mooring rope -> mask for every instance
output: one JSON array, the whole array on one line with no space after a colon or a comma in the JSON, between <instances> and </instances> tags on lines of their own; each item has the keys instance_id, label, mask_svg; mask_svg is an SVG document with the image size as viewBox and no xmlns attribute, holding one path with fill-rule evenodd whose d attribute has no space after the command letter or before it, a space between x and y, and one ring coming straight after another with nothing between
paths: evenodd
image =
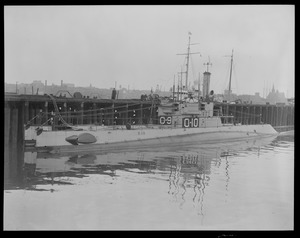
<instances>
[{"instance_id":1,"label":"mooring rope","mask_svg":"<svg viewBox=\"0 0 300 238\"><path fill-rule=\"evenodd\" d=\"M48 95L51 99L53 103L56 113L55 115L57 115L60 120L63 124L65 126L72 128L74 130L81 130L78 128L73 126L66 122L60 114L55 98L51 95L48 94Z\"/></svg>"}]
</instances>

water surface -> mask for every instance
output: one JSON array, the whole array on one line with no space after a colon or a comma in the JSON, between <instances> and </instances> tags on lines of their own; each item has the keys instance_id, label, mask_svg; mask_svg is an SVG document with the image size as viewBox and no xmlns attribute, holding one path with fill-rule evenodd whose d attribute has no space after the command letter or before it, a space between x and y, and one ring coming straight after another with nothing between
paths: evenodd
<instances>
[{"instance_id":1,"label":"water surface","mask_svg":"<svg viewBox=\"0 0 300 238\"><path fill-rule=\"evenodd\" d=\"M25 154L25 175L20 183L6 182L4 193L4 230L108 230L112 229L125 230L161 229L233 230L293 230L294 192L294 137L280 137L274 138L203 145L196 144L179 147L151 148L133 151L110 151L91 154L87 153L69 156L51 156L30 152Z\"/></svg>"}]
</instances>

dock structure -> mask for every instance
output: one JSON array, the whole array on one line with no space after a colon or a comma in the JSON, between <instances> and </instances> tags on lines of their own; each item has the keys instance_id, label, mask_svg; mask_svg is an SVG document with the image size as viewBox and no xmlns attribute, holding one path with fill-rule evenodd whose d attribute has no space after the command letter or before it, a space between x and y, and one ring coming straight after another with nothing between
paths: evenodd
<instances>
[{"instance_id":1,"label":"dock structure","mask_svg":"<svg viewBox=\"0 0 300 238\"><path fill-rule=\"evenodd\" d=\"M123 99L112 99L51 97L48 95L19 95L6 93L4 114L5 122L4 127L5 161L4 160L5 173L4 178L11 178L18 177L24 162L24 137L26 125L35 126L46 125L56 127L62 126L60 120L64 121L70 125L126 125L127 123L134 124L158 124L158 119L157 112L159 101L155 100ZM249 124L270 124L278 131L290 130L294 128L294 105L271 105L249 104L235 104L215 103L215 109L221 109L223 115L234 116L234 123ZM60 118L53 116L59 110Z\"/></svg>"},{"instance_id":2,"label":"dock structure","mask_svg":"<svg viewBox=\"0 0 300 238\"><path fill-rule=\"evenodd\" d=\"M24 111L23 116L25 124L30 122L30 125L34 125L38 126L45 123L49 126L50 122L46 123L51 115L56 113L56 105L61 116L62 116L63 120L72 125L84 125L88 124L103 125L125 125L129 121L133 124L145 124L149 123L149 117L153 120L157 120L156 112L158 103L157 101L144 101L137 99L107 99L85 98L77 98L55 97L55 104L48 95L5 95L5 100L8 107L13 102L20 102L24 107ZM54 118L53 125L59 127L59 122L58 118Z\"/></svg>"},{"instance_id":3,"label":"dock structure","mask_svg":"<svg viewBox=\"0 0 300 238\"><path fill-rule=\"evenodd\" d=\"M136 99L111 99L79 98L55 97L55 102L47 95L27 95L5 94L5 118L8 117L7 112L16 109L22 118L22 123L39 126L43 124L49 125L49 117L56 113L55 104L56 105L63 120L72 125L84 125L88 124L101 125L125 125L129 120L131 124L147 124L151 119L154 124L158 122L157 113L157 109L159 101L144 100ZM236 123L246 124L270 124L275 128L289 128L294 126L294 105L246 104L215 103L215 109L221 109L223 114L234 117ZM54 117L53 125L59 127L59 120ZM15 120L9 123L15 124Z\"/></svg>"},{"instance_id":4,"label":"dock structure","mask_svg":"<svg viewBox=\"0 0 300 238\"><path fill-rule=\"evenodd\" d=\"M279 132L294 129L294 105L285 105L281 104L277 105L264 104L266 105L258 104L234 104L220 103L216 103L215 107L222 109L223 114L233 116L235 120L235 123L240 123L245 125L258 124L270 124Z\"/></svg>"},{"instance_id":5,"label":"dock structure","mask_svg":"<svg viewBox=\"0 0 300 238\"><path fill-rule=\"evenodd\" d=\"M25 106L24 102L20 101L5 101L4 114L4 145L5 149L4 158L4 179L11 178L18 179L22 170L24 161L24 112Z\"/></svg>"}]
</instances>

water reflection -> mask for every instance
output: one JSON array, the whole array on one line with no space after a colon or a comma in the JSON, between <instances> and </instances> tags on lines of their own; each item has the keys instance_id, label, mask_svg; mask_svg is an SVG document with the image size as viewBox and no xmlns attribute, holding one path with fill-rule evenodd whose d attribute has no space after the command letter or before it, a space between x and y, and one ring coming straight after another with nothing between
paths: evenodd
<instances>
[{"instance_id":1,"label":"water reflection","mask_svg":"<svg viewBox=\"0 0 300 238\"><path fill-rule=\"evenodd\" d=\"M160 158L156 158L159 169L169 163L169 172L168 179L169 177L168 193L173 197L173 201L177 202L180 201L180 207L182 207L186 201L186 193L191 189L194 193L192 199L195 204L198 196L200 200L201 193L205 193L203 189L201 192L202 186L206 186L204 181L209 181L210 168L211 164L211 158L207 157L204 153L196 152L192 153L185 153L170 158L166 157Z\"/></svg>"},{"instance_id":2,"label":"water reflection","mask_svg":"<svg viewBox=\"0 0 300 238\"><path fill-rule=\"evenodd\" d=\"M157 224L164 220L176 223L179 217L197 227L202 224L213 226L228 222L240 222L244 224L249 223L251 216L255 219L265 212L265 218L272 216L274 211L281 215L279 210L285 203L274 203L279 199L288 198L290 181L283 176L277 181L279 175L287 175L290 170L290 161L293 144L283 137L256 140L240 141L206 145L197 143L178 147L153 148L132 150L98 152L68 155L54 155L38 153L30 150L24 154L24 168L21 182L8 184L5 188L6 202L20 194L20 190L31 190L19 197L21 203L25 203L29 211L36 209L36 205L33 201L38 201L37 211L48 204L48 212L55 217L56 213L60 211L62 200L68 197L68 206L77 205L73 213L71 207L68 211L76 217L71 222L80 223L87 219L97 228L102 225L106 229L105 224L98 224L97 220L101 219L96 210L109 215L111 221L116 220L120 223L125 222L118 214L131 214L130 217L137 217L134 222L138 224L153 222L159 220ZM35 212L29 215L29 221L38 222ZM87 198L91 200L88 204L82 203ZM281 159L287 154L287 160ZM68 213L63 211L61 216ZM272 214L265 207L269 207ZM242 220L249 216L249 220ZM255 210L255 207L264 208ZM275 193L278 186L279 192ZM14 204L9 209L13 210ZM64 216L66 220L71 218ZM137 211L141 209L144 213Z\"/></svg>"},{"instance_id":3,"label":"water reflection","mask_svg":"<svg viewBox=\"0 0 300 238\"><path fill-rule=\"evenodd\" d=\"M222 159L225 159L226 191L230 181L228 156L234 156L239 150L260 150L260 146L265 146L264 149L268 150L268 145L274 148L274 145L278 146L278 140L273 140L274 138L265 139L248 141L241 141L210 145L204 145L194 144L173 148L164 147L164 150L156 151L151 150L114 152L108 152L85 154L80 154L69 156L52 155L39 153L32 151L24 152L24 170L22 183L6 186L7 189L28 189L44 191L41 187L39 190L36 186L50 184L70 185L74 183L64 178L82 178L94 174L103 175L113 177L118 177L118 171L124 171L129 173L142 174L168 174L169 188L168 193L172 195L175 201L181 200L181 207L184 203L187 189L193 188L193 191L199 195L194 194L193 202L203 193L206 184L208 184L210 171L211 166L220 167Z\"/></svg>"},{"instance_id":4,"label":"water reflection","mask_svg":"<svg viewBox=\"0 0 300 238\"><path fill-rule=\"evenodd\" d=\"M187 201L192 202L194 207L197 207L198 213L203 215L203 203L205 195L205 189L209 186L212 167L219 168L224 166L225 182L225 199L227 199L230 182L230 164L228 158L231 156L243 155L244 151L257 151L259 156L262 146L264 150L274 149L274 146L285 148L281 138L276 139L272 138L265 139L231 142L219 144L202 145L196 144L173 148L166 147L162 150L154 151L150 149L137 151L108 152L81 154L66 156L44 154L40 154L33 151L25 152L24 157L24 169L22 182L17 184L7 183L5 189L20 189L55 192L54 185L77 185L72 178L87 178L91 175L95 174L112 178L122 178L121 171L126 173L152 175L151 179L159 179L167 181L166 187L167 192L170 196L172 202L179 203L180 208L184 207Z\"/></svg>"},{"instance_id":5,"label":"water reflection","mask_svg":"<svg viewBox=\"0 0 300 238\"><path fill-rule=\"evenodd\" d=\"M87 154L85 155L77 155L71 156L67 162L65 163L78 164L93 164L94 162L97 158L95 155Z\"/></svg>"}]
</instances>

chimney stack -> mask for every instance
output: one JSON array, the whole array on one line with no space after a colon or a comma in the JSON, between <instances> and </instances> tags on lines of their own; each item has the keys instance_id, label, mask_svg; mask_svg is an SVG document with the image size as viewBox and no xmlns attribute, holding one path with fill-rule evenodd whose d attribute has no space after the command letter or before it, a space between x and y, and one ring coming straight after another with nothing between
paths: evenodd
<instances>
[{"instance_id":1,"label":"chimney stack","mask_svg":"<svg viewBox=\"0 0 300 238\"><path fill-rule=\"evenodd\" d=\"M207 95L209 95L210 85L210 77L211 73L209 72L204 72L203 75L204 73L203 84L203 98L206 98Z\"/></svg>"}]
</instances>

